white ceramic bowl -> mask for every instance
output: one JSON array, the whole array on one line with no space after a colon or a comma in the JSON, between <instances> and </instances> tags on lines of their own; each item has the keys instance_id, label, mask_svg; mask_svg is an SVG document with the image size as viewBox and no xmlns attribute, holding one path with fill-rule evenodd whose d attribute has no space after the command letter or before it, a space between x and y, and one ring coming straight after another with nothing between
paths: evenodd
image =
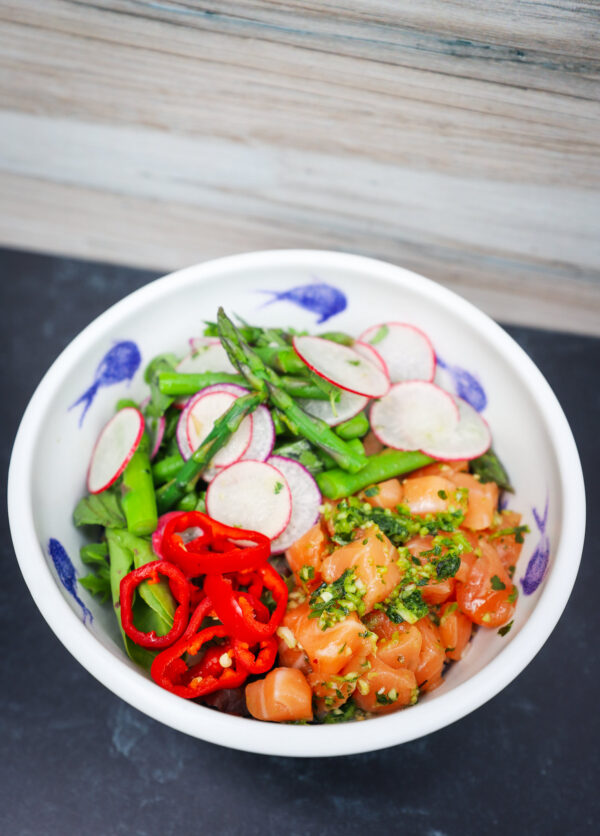
<instances>
[{"instance_id":1,"label":"white ceramic bowl","mask_svg":"<svg viewBox=\"0 0 600 836\"><path fill-rule=\"evenodd\" d=\"M373 750L408 741L450 724L490 699L519 674L545 642L562 613L576 577L584 538L585 500L582 473L572 433L552 390L531 360L499 326L465 300L425 278L386 263L346 254L314 251L273 251L234 256L190 267L149 284L116 304L93 322L65 349L41 381L24 415L14 446L9 475L9 516L14 545L21 570L38 607L56 635L89 672L121 698L157 720L198 738L243 750L280 755L311 756L339 755ZM529 564L529 594L520 594L514 626L504 639L494 630L479 630L465 659L451 667L442 686L409 709L364 722L321 726L275 725L227 715L179 698L159 688L125 656L111 607L101 607L86 591L69 581L69 564L63 560L62 584L50 554L50 541L60 542L78 574L86 572L78 557L84 537L71 523L72 508L85 492L85 475L92 444L121 396L141 399L147 391L142 373L145 362L161 351L185 353L188 337L200 334L205 319L213 319L219 304L253 322L315 330L317 320L330 315L322 329L343 330L357 335L369 325L388 320L411 321L429 334L451 380L457 369L467 370L481 382L487 401L484 413L492 428L495 449L506 465L517 491L510 506L522 512L531 529L515 577L522 581ZM142 362L131 381L109 382L134 371L135 361L120 374L101 362L115 342L132 341L139 347ZM92 384L88 414L79 427L82 407L68 409ZM297 290L316 283L328 284L330 292ZM54 556L60 564L62 552L54 546Z\"/></svg>"}]
</instances>

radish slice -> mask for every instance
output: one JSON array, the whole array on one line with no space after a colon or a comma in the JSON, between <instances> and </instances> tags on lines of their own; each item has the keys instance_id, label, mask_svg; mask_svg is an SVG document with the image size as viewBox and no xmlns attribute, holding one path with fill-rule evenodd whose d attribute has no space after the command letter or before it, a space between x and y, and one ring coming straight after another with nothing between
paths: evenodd
<instances>
[{"instance_id":1,"label":"radish slice","mask_svg":"<svg viewBox=\"0 0 600 836\"><path fill-rule=\"evenodd\" d=\"M407 381L393 385L387 396L373 404L370 417L372 430L380 441L385 445L399 450L418 450L457 426L459 417L458 408L452 397L434 384L422 381Z\"/></svg>"},{"instance_id":2,"label":"radish slice","mask_svg":"<svg viewBox=\"0 0 600 836\"><path fill-rule=\"evenodd\" d=\"M151 443L151 448L150 459L152 460L156 455L159 449L163 439L166 426L166 420L164 415L159 417L149 416L145 416L145 427ZM139 404L142 412L150 401L150 395Z\"/></svg>"},{"instance_id":3,"label":"radish slice","mask_svg":"<svg viewBox=\"0 0 600 836\"><path fill-rule=\"evenodd\" d=\"M453 398L457 406L459 414L459 422L453 427L449 427L444 431L435 435L425 444L421 448L422 452L436 459L450 461L454 460L473 459L483 455L489 448L491 444L491 434L488 424L474 408L461 398Z\"/></svg>"},{"instance_id":4,"label":"radish slice","mask_svg":"<svg viewBox=\"0 0 600 836\"><path fill-rule=\"evenodd\" d=\"M212 338L194 338L190 340L192 351L180 361L176 368L179 373L201 373L209 371L218 372L236 373L237 371L231 363L227 354L220 341Z\"/></svg>"},{"instance_id":5,"label":"radish slice","mask_svg":"<svg viewBox=\"0 0 600 836\"><path fill-rule=\"evenodd\" d=\"M271 415L267 407L261 404L252 414L253 424L252 433L252 437L248 448L241 458L241 460L249 460L266 461L271 454L275 443L275 429ZM202 477L206 482L210 482L222 469L222 467L212 465L203 472ZM248 390L242 390L245 394Z\"/></svg>"},{"instance_id":6,"label":"radish slice","mask_svg":"<svg viewBox=\"0 0 600 836\"><path fill-rule=\"evenodd\" d=\"M389 377L389 373L385 362L380 354L371 344L357 340L352 346L355 351L379 367L384 374Z\"/></svg>"},{"instance_id":7,"label":"radish slice","mask_svg":"<svg viewBox=\"0 0 600 836\"><path fill-rule=\"evenodd\" d=\"M368 398L348 392L344 390L340 390L341 394L340 400L332 406L330 401L307 399L303 399L299 404L307 413L326 422L330 426L336 426L341 423L352 418L364 409L369 402Z\"/></svg>"},{"instance_id":8,"label":"radish slice","mask_svg":"<svg viewBox=\"0 0 600 836\"><path fill-rule=\"evenodd\" d=\"M87 477L87 486L89 493L94 494L100 493L110 487L121 475L137 448L143 436L145 425L144 418L141 412L133 407L127 407L117 412L104 427L97 440L90 461Z\"/></svg>"},{"instance_id":9,"label":"radish slice","mask_svg":"<svg viewBox=\"0 0 600 836\"><path fill-rule=\"evenodd\" d=\"M312 371L342 389L367 397L380 397L386 394L390 385L388 377L379 367L359 354L352 348L317 337L303 336L294 338L293 345L298 355Z\"/></svg>"},{"instance_id":10,"label":"radish slice","mask_svg":"<svg viewBox=\"0 0 600 836\"><path fill-rule=\"evenodd\" d=\"M185 424L185 433L190 454L198 448L211 431L215 423L231 406L236 401L236 396L224 391L209 391L205 390L193 398L180 417L178 424L178 441L183 432L183 425L180 432L180 424ZM249 447L252 435L253 424L252 415L246 416L224 447L212 458L212 464L216 466L227 466L239 460ZM185 459L184 451L180 451Z\"/></svg>"},{"instance_id":11,"label":"radish slice","mask_svg":"<svg viewBox=\"0 0 600 836\"><path fill-rule=\"evenodd\" d=\"M369 328L359 337L359 341L364 342L375 348L385 362L390 380L394 383L409 380L423 380L431 382L434 378L436 362L434 349L427 335L417 327L406 323L388 322Z\"/></svg>"},{"instance_id":12,"label":"radish slice","mask_svg":"<svg viewBox=\"0 0 600 836\"><path fill-rule=\"evenodd\" d=\"M279 469L265 462L248 460L238 462L222 470L211 482L207 491L206 499L207 513L215 519L226 524L260 532L271 539L277 538L287 526L291 518L292 506L291 492L286 478Z\"/></svg>"},{"instance_id":13,"label":"radish slice","mask_svg":"<svg viewBox=\"0 0 600 836\"><path fill-rule=\"evenodd\" d=\"M167 523L175 516L179 516L181 512L177 511L173 511L163 514L158 518L156 530L153 532L151 541L153 550L158 557L162 559L166 559L161 548L162 537Z\"/></svg>"},{"instance_id":14,"label":"radish slice","mask_svg":"<svg viewBox=\"0 0 600 836\"><path fill-rule=\"evenodd\" d=\"M274 456L268 459L268 463L276 467L286 478L290 488L292 503L292 511L290 521L281 535L272 542L272 553L280 553L285 551L314 525L315 525L319 518L322 497L316 482L314 478L304 466L293 460L278 456Z\"/></svg>"}]
</instances>

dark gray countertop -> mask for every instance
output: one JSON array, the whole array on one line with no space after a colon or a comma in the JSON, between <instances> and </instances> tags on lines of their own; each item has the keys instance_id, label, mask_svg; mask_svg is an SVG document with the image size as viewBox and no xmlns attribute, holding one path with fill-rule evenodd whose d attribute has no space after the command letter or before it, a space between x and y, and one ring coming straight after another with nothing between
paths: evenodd
<instances>
[{"instance_id":1,"label":"dark gray countertop","mask_svg":"<svg viewBox=\"0 0 600 836\"><path fill-rule=\"evenodd\" d=\"M600 340L513 327L507 329L534 359L553 386L572 425L583 462L590 509L585 553L576 586L560 623L538 656L510 686L480 709L450 727L415 742L376 753L343 758L302 760L259 756L232 751L198 741L163 726L125 704L92 678L55 638L34 605L14 559L5 510L2 517L3 582L0 586L1 696L0 831L8 836L136 834L146 836L203 832L245 835L275 833L303 836L362 833L370 826L384 832L447 836L467 834L589 834L596 831L600 812L600 727L598 706L599 608L596 593L599 490ZM5 365L4 395L0 404L3 431L2 466L7 471L11 446L25 405L50 362L88 322L115 301L155 277L155 273L0 250L2 282L2 342Z\"/></svg>"}]
</instances>

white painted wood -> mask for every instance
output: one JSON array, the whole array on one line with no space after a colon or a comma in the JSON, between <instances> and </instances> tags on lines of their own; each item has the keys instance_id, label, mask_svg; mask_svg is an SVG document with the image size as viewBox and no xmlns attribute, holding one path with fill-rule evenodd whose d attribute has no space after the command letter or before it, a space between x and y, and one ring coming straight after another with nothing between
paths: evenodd
<instances>
[{"instance_id":1,"label":"white painted wood","mask_svg":"<svg viewBox=\"0 0 600 836\"><path fill-rule=\"evenodd\" d=\"M139 2L115 0L100 5L62 0L0 0L0 241L9 244L166 269L233 251L286 246L332 247L383 257L446 283L501 319L600 334L600 206L599 7L598 3L476 2L270 2Z\"/></svg>"}]
</instances>

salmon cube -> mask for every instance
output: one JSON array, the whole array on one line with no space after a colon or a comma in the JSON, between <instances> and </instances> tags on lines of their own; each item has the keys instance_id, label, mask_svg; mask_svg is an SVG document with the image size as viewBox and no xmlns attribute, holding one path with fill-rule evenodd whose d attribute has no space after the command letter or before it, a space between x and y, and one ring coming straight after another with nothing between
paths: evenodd
<instances>
[{"instance_id":1,"label":"salmon cube","mask_svg":"<svg viewBox=\"0 0 600 836\"><path fill-rule=\"evenodd\" d=\"M312 720L313 716L312 705L312 692L311 688L302 672L294 668L280 667L270 671L265 678L253 682L246 686L245 693L247 707L250 714L257 719L274 722L283 722L297 720Z\"/></svg>"},{"instance_id":2,"label":"salmon cube","mask_svg":"<svg viewBox=\"0 0 600 836\"><path fill-rule=\"evenodd\" d=\"M401 574L396 562L398 558L397 551L391 543L375 526L365 529L364 536L347 545L340 547L322 561L321 572L323 579L328 583L335 581L348 569L354 569L356 578L361 581L366 590L363 599L366 613L370 611L376 603L383 601L400 582Z\"/></svg>"},{"instance_id":3,"label":"salmon cube","mask_svg":"<svg viewBox=\"0 0 600 836\"><path fill-rule=\"evenodd\" d=\"M359 620L355 613L351 613L342 620L335 623L323 630L320 625L319 618L310 618L310 604L306 602L297 607L288 610L283 620L283 626L289 628L297 642L306 653L312 669L324 675L337 674L355 656L365 656L373 650L373 638L369 637L367 629Z\"/></svg>"}]
</instances>

